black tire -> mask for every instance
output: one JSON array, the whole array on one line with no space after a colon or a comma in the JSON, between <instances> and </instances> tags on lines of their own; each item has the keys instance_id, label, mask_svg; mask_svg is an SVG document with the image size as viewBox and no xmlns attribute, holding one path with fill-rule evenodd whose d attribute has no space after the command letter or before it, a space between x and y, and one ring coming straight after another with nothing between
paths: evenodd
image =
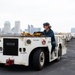
<instances>
[{"instance_id":1,"label":"black tire","mask_svg":"<svg viewBox=\"0 0 75 75\"><path fill-rule=\"evenodd\" d=\"M39 49L35 51L33 55L33 66L35 70L42 70L44 68L45 64L45 54L43 50ZM41 56L42 53L44 57L44 60ZM41 63L41 62L43 62L42 66ZM40 58L41 58L41 59L40 60Z\"/></svg>"},{"instance_id":2,"label":"black tire","mask_svg":"<svg viewBox=\"0 0 75 75\"><path fill-rule=\"evenodd\" d=\"M57 62L61 60L62 51L62 47L60 43L58 53L58 58L56 60Z\"/></svg>"}]
</instances>

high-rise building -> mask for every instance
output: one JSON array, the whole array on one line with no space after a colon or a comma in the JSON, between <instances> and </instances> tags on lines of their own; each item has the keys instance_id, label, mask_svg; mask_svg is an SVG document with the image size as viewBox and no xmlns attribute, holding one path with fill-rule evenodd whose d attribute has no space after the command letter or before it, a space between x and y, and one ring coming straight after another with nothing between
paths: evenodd
<instances>
[{"instance_id":1,"label":"high-rise building","mask_svg":"<svg viewBox=\"0 0 75 75\"><path fill-rule=\"evenodd\" d=\"M15 33L15 29L14 26L11 30L11 33Z\"/></svg>"},{"instance_id":2,"label":"high-rise building","mask_svg":"<svg viewBox=\"0 0 75 75\"><path fill-rule=\"evenodd\" d=\"M28 32L28 29L25 29L25 32Z\"/></svg>"},{"instance_id":3,"label":"high-rise building","mask_svg":"<svg viewBox=\"0 0 75 75\"><path fill-rule=\"evenodd\" d=\"M15 28L14 26L11 30L11 33L14 34L15 32ZM20 33L22 33L22 29L20 29ZM17 32L16 31L16 33L17 33Z\"/></svg>"},{"instance_id":4,"label":"high-rise building","mask_svg":"<svg viewBox=\"0 0 75 75\"><path fill-rule=\"evenodd\" d=\"M41 30L41 28L34 28L34 32L40 32Z\"/></svg>"},{"instance_id":5,"label":"high-rise building","mask_svg":"<svg viewBox=\"0 0 75 75\"><path fill-rule=\"evenodd\" d=\"M20 33L20 21L15 21L15 33Z\"/></svg>"},{"instance_id":6,"label":"high-rise building","mask_svg":"<svg viewBox=\"0 0 75 75\"><path fill-rule=\"evenodd\" d=\"M2 33L4 33L4 28L2 28Z\"/></svg>"},{"instance_id":7,"label":"high-rise building","mask_svg":"<svg viewBox=\"0 0 75 75\"><path fill-rule=\"evenodd\" d=\"M32 26L28 25L28 30L29 34L31 31L31 27Z\"/></svg>"},{"instance_id":8,"label":"high-rise building","mask_svg":"<svg viewBox=\"0 0 75 75\"><path fill-rule=\"evenodd\" d=\"M36 32L40 32L41 30L41 28L34 28L34 26L32 25L28 25L28 29L25 29L25 32L32 33Z\"/></svg>"},{"instance_id":9,"label":"high-rise building","mask_svg":"<svg viewBox=\"0 0 75 75\"><path fill-rule=\"evenodd\" d=\"M1 33L1 27L0 29L0 35Z\"/></svg>"},{"instance_id":10,"label":"high-rise building","mask_svg":"<svg viewBox=\"0 0 75 75\"><path fill-rule=\"evenodd\" d=\"M71 33L75 33L75 28L71 28Z\"/></svg>"},{"instance_id":11,"label":"high-rise building","mask_svg":"<svg viewBox=\"0 0 75 75\"><path fill-rule=\"evenodd\" d=\"M10 33L11 30L10 21L5 21L4 26L4 31L2 32L6 33Z\"/></svg>"},{"instance_id":12,"label":"high-rise building","mask_svg":"<svg viewBox=\"0 0 75 75\"><path fill-rule=\"evenodd\" d=\"M33 25L31 25L31 29L30 33L34 33L34 29Z\"/></svg>"}]
</instances>

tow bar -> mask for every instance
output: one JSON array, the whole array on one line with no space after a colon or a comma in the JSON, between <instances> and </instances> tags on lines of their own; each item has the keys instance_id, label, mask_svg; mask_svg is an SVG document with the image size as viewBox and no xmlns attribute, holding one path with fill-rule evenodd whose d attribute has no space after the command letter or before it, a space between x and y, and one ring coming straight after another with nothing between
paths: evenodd
<instances>
[{"instance_id":1,"label":"tow bar","mask_svg":"<svg viewBox=\"0 0 75 75\"><path fill-rule=\"evenodd\" d=\"M6 59L6 64L4 65L9 66L10 66L14 64L14 60L13 60L9 58L10 59Z\"/></svg>"}]
</instances>

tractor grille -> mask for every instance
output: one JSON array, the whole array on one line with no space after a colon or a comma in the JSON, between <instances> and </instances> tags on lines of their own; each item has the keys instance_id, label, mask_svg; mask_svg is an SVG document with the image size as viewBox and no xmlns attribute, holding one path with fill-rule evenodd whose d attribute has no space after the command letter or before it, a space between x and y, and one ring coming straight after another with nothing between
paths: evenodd
<instances>
[{"instance_id":1,"label":"tractor grille","mask_svg":"<svg viewBox=\"0 0 75 75\"><path fill-rule=\"evenodd\" d=\"M3 41L3 55L9 55L14 56L18 56L18 39L12 39L4 38Z\"/></svg>"}]
</instances>

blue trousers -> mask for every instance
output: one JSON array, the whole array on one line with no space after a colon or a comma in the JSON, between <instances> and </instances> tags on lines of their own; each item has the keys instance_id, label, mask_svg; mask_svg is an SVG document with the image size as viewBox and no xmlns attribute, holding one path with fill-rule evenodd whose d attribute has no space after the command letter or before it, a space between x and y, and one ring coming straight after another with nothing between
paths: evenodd
<instances>
[{"instance_id":1,"label":"blue trousers","mask_svg":"<svg viewBox=\"0 0 75 75\"><path fill-rule=\"evenodd\" d=\"M52 46L51 55L52 53L55 49L56 45L56 42L52 42L52 44L51 42Z\"/></svg>"}]
</instances>

